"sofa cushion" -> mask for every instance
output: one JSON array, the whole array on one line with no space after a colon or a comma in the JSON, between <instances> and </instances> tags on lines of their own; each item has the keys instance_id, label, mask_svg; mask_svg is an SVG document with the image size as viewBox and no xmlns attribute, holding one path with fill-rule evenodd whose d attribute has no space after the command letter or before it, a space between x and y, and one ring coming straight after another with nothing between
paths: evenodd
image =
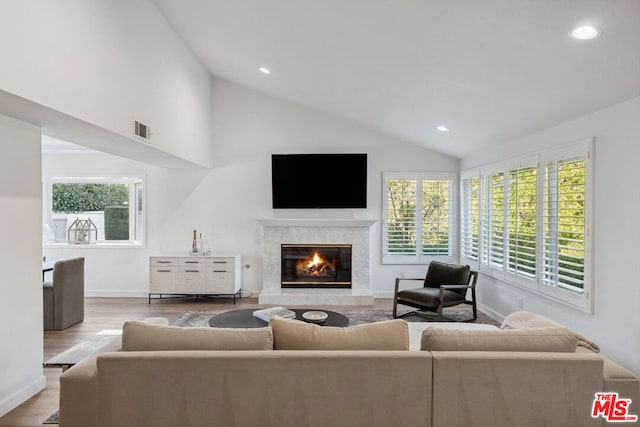
<instances>
[{"instance_id":1,"label":"sofa cushion","mask_svg":"<svg viewBox=\"0 0 640 427\"><path fill-rule=\"evenodd\" d=\"M502 329L517 329L534 328L557 327L562 327L564 326L536 313L524 311L519 311L510 314L505 318L500 327ZM597 353L600 351L598 345L587 338L574 331L571 331L578 341L578 345Z\"/></svg>"},{"instance_id":2,"label":"sofa cushion","mask_svg":"<svg viewBox=\"0 0 640 427\"><path fill-rule=\"evenodd\" d=\"M575 352L577 341L569 329L561 327L514 330L462 330L433 327L425 330L422 335L421 350L436 351L499 351L522 352Z\"/></svg>"},{"instance_id":3,"label":"sofa cushion","mask_svg":"<svg viewBox=\"0 0 640 427\"><path fill-rule=\"evenodd\" d=\"M271 327L247 329L237 329L198 327L183 328L179 327L153 325L138 321L128 321L124 323L122 339L122 351L196 350L273 350L273 334Z\"/></svg>"},{"instance_id":4,"label":"sofa cushion","mask_svg":"<svg viewBox=\"0 0 640 427\"><path fill-rule=\"evenodd\" d=\"M297 320L275 317L271 319L270 325L273 329L274 343L274 350L409 350L409 336L407 323L402 319L384 321L342 328L316 325Z\"/></svg>"}]
</instances>

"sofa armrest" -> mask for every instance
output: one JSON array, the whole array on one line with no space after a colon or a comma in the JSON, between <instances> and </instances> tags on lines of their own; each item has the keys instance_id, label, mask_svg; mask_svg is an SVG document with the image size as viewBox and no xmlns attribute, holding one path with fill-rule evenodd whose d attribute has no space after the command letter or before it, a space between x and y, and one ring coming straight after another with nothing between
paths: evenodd
<instances>
[{"instance_id":1,"label":"sofa armrest","mask_svg":"<svg viewBox=\"0 0 640 427\"><path fill-rule=\"evenodd\" d=\"M86 359L70 368L60 376L60 394L59 409L60 425L72 427L91 427L97 425L97 355Z\"/></svg>"},{"instance_id":2,"label":"sofa armrest","mask_svg":"<svg viewBox=\"0 0 640 427\"><path fill-rule=\"evenodd\" d=\"M620 398L631 399L631 403L628 412L629 414L640 415L640 380L630 371L613 361L603 356L603 373L604 391L611 392L617 392Z\"/></svg>"}]
</instances>

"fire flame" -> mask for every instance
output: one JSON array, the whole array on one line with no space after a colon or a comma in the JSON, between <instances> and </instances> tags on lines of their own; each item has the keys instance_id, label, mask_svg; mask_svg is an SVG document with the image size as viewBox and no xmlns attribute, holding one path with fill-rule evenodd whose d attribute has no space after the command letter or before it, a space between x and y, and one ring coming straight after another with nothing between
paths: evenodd
<instances>
[{"instance_id":1,"label":"fire flame","mask_svg":"<svg viewBox=\"0 0 640 427\"><path fill-rule=\"evenodd\" d=\"M308 263L307 268L309 269L313 269L313 268L325 263L324 258L320 257L317 251L315 251L312 258L311 259Z\"/></svg>"}]
</instances>

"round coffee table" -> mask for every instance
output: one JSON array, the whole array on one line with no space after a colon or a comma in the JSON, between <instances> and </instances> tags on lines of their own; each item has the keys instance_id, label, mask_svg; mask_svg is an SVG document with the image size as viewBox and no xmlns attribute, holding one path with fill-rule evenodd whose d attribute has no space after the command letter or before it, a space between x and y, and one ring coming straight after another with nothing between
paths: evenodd
<instances>
[{"instance_id":1,"label":"round coffee table","mask_svg":"<svg viewBox=\"0 0 640 427\"><path fill-rule=\"evenodd\" d=\"M222 313L214 316L209 319L209 324L211 327L230 328L257 328L267 326L268 322L264 321L253 316L253 312L257 309L239 309ZM349 319L345 316L336 312L328 310L319 310L324 312L328 315L327 319L320 323L306 322L323 326L327 326L344 327L349 325ZM290 309L296 313L296 319L304 321L302 314L308 311L319 311L309 308L307 309Z\"/></svg>"}]
</instances>

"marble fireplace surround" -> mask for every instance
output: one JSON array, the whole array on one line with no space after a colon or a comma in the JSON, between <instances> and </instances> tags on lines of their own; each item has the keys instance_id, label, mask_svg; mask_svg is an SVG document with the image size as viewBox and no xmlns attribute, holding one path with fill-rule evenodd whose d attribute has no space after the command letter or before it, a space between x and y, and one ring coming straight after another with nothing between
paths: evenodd
<instances>
[{"instance_id":1,"label":"marble fireplace surround","mask_svg":"<svg viewBox=\"0 0 640 427\"><path fill-rule=\"evenodd\" d=\"M373 305L373 296L370 287L370 227L377 221L373 220L345 219L296 219L274 218L257 220L263 229L263 288L259 295L259 304L320 306L325 305ZM281 244L352 244L352 289L311 289L281 288Z\"/></svg>"}]
</instances>

